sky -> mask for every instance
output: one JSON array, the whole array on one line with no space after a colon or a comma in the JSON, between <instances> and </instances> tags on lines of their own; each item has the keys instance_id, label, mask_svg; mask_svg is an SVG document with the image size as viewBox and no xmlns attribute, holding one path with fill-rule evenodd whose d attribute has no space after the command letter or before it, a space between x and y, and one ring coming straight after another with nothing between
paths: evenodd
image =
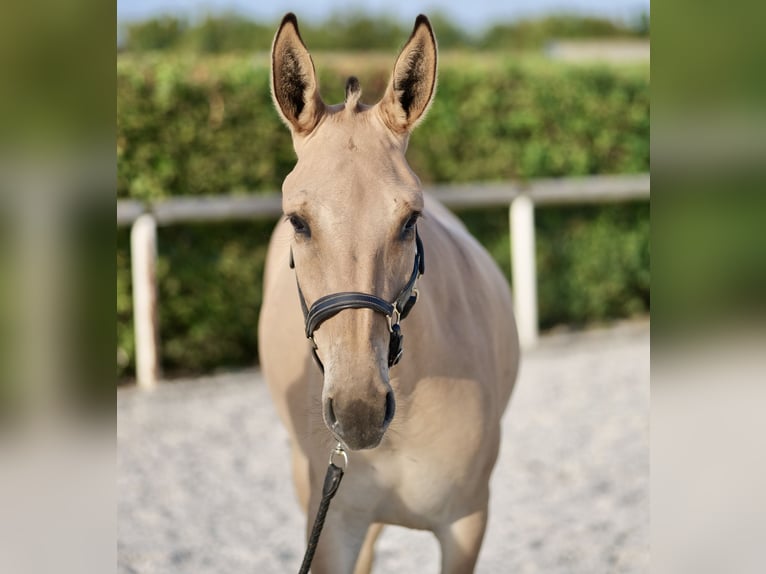
<instances>
[{"instance_id":1,"label":"sky","mask_svg":"<svg viewBox=\"0 0 766 574\"><path fill-rule=\"evenodd\" d=\"M118 24L144 19L163 14L167 14L195 19L210 13L235 12L260 20L273 21L277 20L288 11L293 11L302 19L318 21L333 13L348 10L358 10L374 14L388 14L406 22L414 19L420 12L428 14L438 11L470 30L479 30L498 20L509 20L527 16L560 12L566 12L600 16L618 20L630 20L642 12L649 12L650 0L473 0L467 1L445 0L368 0L352 2L348 0L279 0L275 1L253 0L118 0L117 8Z\"/></svg>"}]
</instances>

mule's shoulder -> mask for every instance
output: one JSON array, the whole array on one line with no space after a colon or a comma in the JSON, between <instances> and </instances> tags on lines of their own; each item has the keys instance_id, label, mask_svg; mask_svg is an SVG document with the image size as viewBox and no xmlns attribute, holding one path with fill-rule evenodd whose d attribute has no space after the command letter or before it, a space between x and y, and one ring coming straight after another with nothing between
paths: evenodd
<instances>
[{"instance_id":1,"label":"mule's shoulder","mask_svg":"<svg viewBox=\"0 0 766 574\"><path fill-rule=\"evenodd\" d=\"M462 221L434 197L424 193L425 205L425 218L428 222L429 234L434 242L426 245L426 262L430 251L444 260L444 270L449 269L445 277L461 275L471 277L473 291L486 289L502 293L502 297L507 303L510 299L507 281L493 258L475 237L471 234Z\"/></svg>"}]
</instances>

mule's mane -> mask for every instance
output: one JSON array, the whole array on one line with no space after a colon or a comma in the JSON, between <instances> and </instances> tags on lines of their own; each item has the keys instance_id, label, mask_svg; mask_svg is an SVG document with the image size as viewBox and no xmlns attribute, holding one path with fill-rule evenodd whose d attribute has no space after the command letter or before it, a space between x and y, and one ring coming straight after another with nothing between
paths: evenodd
<instances>
[{"instance_id":1,"label":"mule's mane","mask_svg":"<svg viewBox=\"0 0 766 574\"><path fill-rule=\"evenodd\" d=\"M362 92L358 78L354 76L350 76L346 82L345 93L345 106L347 110L355 110Z\"/></svg>"}]
</instances>

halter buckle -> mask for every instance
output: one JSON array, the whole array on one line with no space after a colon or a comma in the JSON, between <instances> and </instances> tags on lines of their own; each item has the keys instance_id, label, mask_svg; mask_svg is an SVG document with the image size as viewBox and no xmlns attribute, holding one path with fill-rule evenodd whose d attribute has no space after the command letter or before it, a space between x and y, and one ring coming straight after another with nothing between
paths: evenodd
<instances>
[{"instance_id":1,"label":"halter buckle","mask_svg":"<svg viewBox=\"0 0 766 574\"><path fill-rule=\"evenodd\" d=\"M388 322L389 332L393 334L394 326L399 325L401 318L401 314L396 304L394 304L392 313L386 316Z\"/></svg>"}]
</instances>

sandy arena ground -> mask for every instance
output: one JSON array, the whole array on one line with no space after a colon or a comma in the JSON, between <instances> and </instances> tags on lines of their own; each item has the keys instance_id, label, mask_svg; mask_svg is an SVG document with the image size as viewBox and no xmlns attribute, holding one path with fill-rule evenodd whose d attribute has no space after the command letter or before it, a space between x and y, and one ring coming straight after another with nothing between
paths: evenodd
<instances>
[{"instance_id":1,"label":"sandy arena ground","mask_svg":"<svg viewBox=\"0 0 766 574\"><path fill-rule=\"evenodd\" d=\"M648 572L649 568L649 323L631 322L607 329L545 336L538 347L524 356L519 380L504 420L502 450L493 476L490 522L477 568L477 573L539 573L584 574ZM304 520L293 493L286 433L279 424L266 387L258 370L165 383L150 393L127 387L118 390L118 573L182 573L187 574L296 573L304 550ZM439 550L432 534L388 526L378 542L375 573L439 572Z\"/></svg>"}]
</instances>

